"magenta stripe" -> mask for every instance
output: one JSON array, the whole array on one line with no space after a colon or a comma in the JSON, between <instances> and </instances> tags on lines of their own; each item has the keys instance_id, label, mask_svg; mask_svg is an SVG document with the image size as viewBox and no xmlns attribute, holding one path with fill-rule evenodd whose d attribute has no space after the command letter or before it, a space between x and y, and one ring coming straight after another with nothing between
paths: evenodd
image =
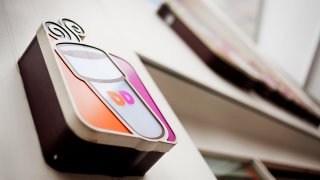
<instances>
[{"instance_id":1,"label":"magenta stripe","mask_svg":"<svg viewBox=\"0 0 320 180\"><path fill-rule=\"evenodd\" d=\"M161 120L163 122L167 129L169 133L168 139L166 140L173 142L176 140L175 134L174 133L162 114L155 103L145 87L142 82L138 75L134 69L128 62L121 58L115 55L111 54L112 59L117 65L129 78L130 83L134 86L138 93L144 98L145 102L147 102L149 106L154 112Z\"/></svg>"}]
</instances>

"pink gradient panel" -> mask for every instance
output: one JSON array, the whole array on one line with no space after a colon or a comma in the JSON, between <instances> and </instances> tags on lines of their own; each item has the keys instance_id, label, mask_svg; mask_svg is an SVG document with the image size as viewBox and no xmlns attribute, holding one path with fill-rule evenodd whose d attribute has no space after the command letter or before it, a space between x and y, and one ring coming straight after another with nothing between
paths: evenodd
<instances>
[{"instance_id":1,"label":"pink gradient panel","mask_svg":"<svg viewBox=\"0 0 320 180\"><path fill-rule=\"evenodd\" d=\"M142 82L138 75L130 64L126 61L115 55L111 54L111 57L112 59L116 64L129 78L130 83L134 86L137 91L158 117L164 124L168 131L169 135L167 140L173 142L176 140L175 134L174 133L162 114L155 103L145 87Z\"/></svg>"}]
</instances>

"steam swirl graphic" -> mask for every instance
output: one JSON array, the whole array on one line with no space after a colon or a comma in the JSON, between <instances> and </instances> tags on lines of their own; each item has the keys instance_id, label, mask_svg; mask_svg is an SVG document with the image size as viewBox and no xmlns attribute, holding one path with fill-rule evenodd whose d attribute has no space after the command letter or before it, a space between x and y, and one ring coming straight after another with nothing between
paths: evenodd
<instances>
[{"instance_id":1,"label":"steam swirl graphic","mask_svg":"<svg viewBox=\"0 0 320 180\"><path fill-rule=\"evenodd\" d=\"M56 39L62 39L71 40L71 36L70 35L63 27L56 23L52 22L48 21L50 22L46 22L45 25L49 32L52 37Z\"/></svg>"},{"instance_id":2,"label":"steam swirl graphic","mask_svg":"<svg viewBox=\"0 0 320 180\"><path fill-rule=\"evenodd\" d=\"M80 43L84 38L86 36L85 32L81 26L75 22L69 19L64 18L61 20L61 24L68 29L68 32L69 30Z\"/></svg>"}]
</instances>

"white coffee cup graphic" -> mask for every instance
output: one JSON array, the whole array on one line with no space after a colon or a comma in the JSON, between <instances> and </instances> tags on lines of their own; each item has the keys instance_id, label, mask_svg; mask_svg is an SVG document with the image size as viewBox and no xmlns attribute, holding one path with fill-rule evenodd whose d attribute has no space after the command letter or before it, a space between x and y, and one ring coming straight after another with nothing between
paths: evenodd
<instances>
[{"instance_id":1,"label":"white coffee cup graphic","mask_svg":"<svg viewBox=\"0 0 320 180\"><path fill-rule=\"evenodd\" d=\"M124 74L119 69L103 51L92 47L80 44L70 43L61 43L56 45L58 51L64 61L71 70L81 79L85 81L94 92L118 117L122 122L136 133L144 137L152 139L162 138L164 135L164 128L155 116L135 91L127 81Z\"/></svg>"}]
</instances>

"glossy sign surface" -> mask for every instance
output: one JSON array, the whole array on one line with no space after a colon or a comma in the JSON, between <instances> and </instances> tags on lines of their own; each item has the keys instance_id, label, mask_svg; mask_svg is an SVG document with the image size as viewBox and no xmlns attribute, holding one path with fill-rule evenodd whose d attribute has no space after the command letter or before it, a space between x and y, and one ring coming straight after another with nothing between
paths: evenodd
<instances>
[{"instance_id":1,"label":"glossy sign surface","mask_svg":"<svg viewBox=\"0 0 320 180\"><path fill-rule=\"evenodd\" d=\"M136 133L144 137L154 139L163 137L164 133L164 129L157 119L136 93L131 86L125 79L124 75L105 53L98 49L92 47L79 44L67 43L57 44L58 52L65 64L72 72L76 76L88 86L96 96L100 98L107 107L111 108L115 115L120 118L126 127L133 130ZM103 121L109 121L105 117ZM74 96L75 98L79 98L78 96ZM78 108L81 112L80 108L78 104Z\"/></svg>"}]
</instances>

